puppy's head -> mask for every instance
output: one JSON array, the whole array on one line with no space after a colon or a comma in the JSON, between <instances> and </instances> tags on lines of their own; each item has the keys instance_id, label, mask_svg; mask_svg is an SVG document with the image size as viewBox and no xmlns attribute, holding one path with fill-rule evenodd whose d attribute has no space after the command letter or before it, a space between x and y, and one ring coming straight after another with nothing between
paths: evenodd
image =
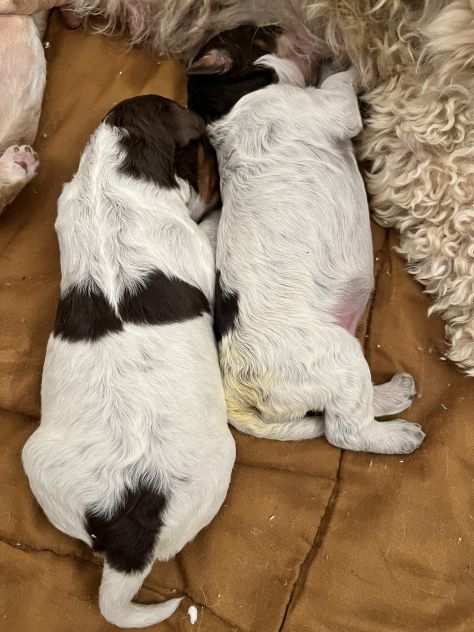
<instances>
[{"instance_id":1,"label":"puppy's head","mask_svg":"<svg viewBox=\"0 0 474 632\"><path fill-rule=\"evenodd\" d=\"M254 64L263 55L271 54L290 60L297 65L307 83L315 83L316 56L311 39L303 27L296 30L284 30L277 26L259 27L252 25L244 25L234 29L223 32L213 38L200 50L187 69L188 79L188 97L189 107L200 114L207 122L212 122L229 112L239 99L246 94L278 81L277 75L273 69Z\"/></svg>"},{"instance_id":2,"label":"puppy's head","mask_svg":"<svg viewBox=\"0 0 474 632\"><path fill-rule=\"evenodd\" d=\"M164 188L178 188L177 177L187 180L206 203L210 203L218 188L217 164L214 152L207 138L205 122L199 115L182 107L172 100L156 95L144 95L122 101L105 116L104 123L120 130L121 138L120 143L124 151L124 158L119 170L132 177L152 182Z\"/></svg>"},{"instance_id":3,"label":"puppy's head","mask_svg":"<svg viewBox=\"0 0 474 632\"><path fill-rule=\"evenodd\" d=\"M278 80L273 70L255 65L256 60L263 55L276 52L278 35L281 31L276 27L257 27L253 25L244 25L237 28L221 33L210 40L199 52L188 67L188 97L189 107L200 114L208 123L228 113L238 100L246 94L264 87Z\"/></svg>"}]
</instances>

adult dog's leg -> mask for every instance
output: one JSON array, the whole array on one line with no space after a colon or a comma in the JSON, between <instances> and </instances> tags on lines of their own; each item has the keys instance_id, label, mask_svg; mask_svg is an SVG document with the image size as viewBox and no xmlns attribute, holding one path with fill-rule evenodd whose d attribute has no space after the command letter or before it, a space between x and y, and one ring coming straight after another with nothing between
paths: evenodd
<instances>
[{"instance_id":1,"label":"adult dog's leg","mask_svg":"<svg viewBox=\"0 0 474 632\"><path fill-rule=\"evenodd\" d=\"M7 149L0 158L0 214L4 209L36 174L39 164L36 154L30 146L12 146Z\"/></svg>"}]
</instances>

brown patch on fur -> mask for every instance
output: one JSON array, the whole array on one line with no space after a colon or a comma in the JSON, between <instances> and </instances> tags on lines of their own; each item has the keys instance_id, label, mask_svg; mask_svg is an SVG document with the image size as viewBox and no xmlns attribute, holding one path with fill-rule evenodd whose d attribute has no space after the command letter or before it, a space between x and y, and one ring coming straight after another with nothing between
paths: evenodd
<instances>
[{"instance_id":1,"label":"brown patch on fur","mask_svg":"<svg viewBox=\"0 0 474 632\"><path fill-rule=\"evenodd\" d=\"M197 164L198 180L198 191L201 197L210 209L214 209L220 202L220 192L218 171L217 158L214 150L206 137L200 144L198 150Z\"/></svg>"}]
</instances>

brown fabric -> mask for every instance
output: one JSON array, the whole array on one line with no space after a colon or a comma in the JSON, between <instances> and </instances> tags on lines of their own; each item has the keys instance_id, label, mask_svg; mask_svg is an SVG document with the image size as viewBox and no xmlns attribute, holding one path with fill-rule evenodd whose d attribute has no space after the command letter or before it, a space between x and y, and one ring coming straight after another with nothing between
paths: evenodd
<instances>
[{"instance_id":1,"label":"brown fabric","mask_svg":"<svg viewBox=\"0 0 474 632\"><path fill-rule=\"evenodd\" d=\"M396 234L375 228L377 289L367 324L366 348L376 382L388 379L396 369L414 373L421 396L405 416L422 423L428 435L425 445L410 458L341 453L322 440L293 444L263 441L238 435L238 462L227 502L216 520L174 562L156 565L138 599L151 602L182 592L187 597L174 617L159 627L164 632L192 630L185 612L192 603L199 607L199 619L194 629L200 632L426 632L470 632L474 629L473 590L473 409L472 381L458 373L452 365L442 360L443 332L438 319L426 320L428 301L395 254ZM55 20L49 31L49 77L43 117L37 147L42 160L41 174L0 220L0 626L1 632L100 632L114 629L101 618L96 603L102 563L83 545L57 532L46 520L30 494L20 461L21 447L36 425L39 414L39 385L46 341L53 321L58 289L58 254L54 228L56 201L62 185L72 175L86 140L106 111L123 97L154 91L183 101L184 83L178 67L172 63L158 63L142 52L130 52L118 41L66 30Z\"/></svg>"}]
</instances>

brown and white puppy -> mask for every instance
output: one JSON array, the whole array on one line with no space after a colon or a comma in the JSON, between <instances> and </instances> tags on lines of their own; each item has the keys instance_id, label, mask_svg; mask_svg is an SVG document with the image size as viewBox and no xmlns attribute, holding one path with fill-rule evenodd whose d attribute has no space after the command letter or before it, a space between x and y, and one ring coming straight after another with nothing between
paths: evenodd
<instances>
[{"instance_id":1,"label":"brown and white puppy","mask_svg":"<svg viewBox=\"0 0 474 632\"><path fill-rule=\"evenodd\" d=\"M14 15L0 15L0 81L2 88L0 92L0 213L35 175L39 165L37 155L30 146L36 137L46 79L46 63L42 41L47 22L47 12L43 11L32 16ZM68 11L65 15L68 26L76 25ZM0 13L4 7L0 1Z\"/></svg>"}]
</instances>

